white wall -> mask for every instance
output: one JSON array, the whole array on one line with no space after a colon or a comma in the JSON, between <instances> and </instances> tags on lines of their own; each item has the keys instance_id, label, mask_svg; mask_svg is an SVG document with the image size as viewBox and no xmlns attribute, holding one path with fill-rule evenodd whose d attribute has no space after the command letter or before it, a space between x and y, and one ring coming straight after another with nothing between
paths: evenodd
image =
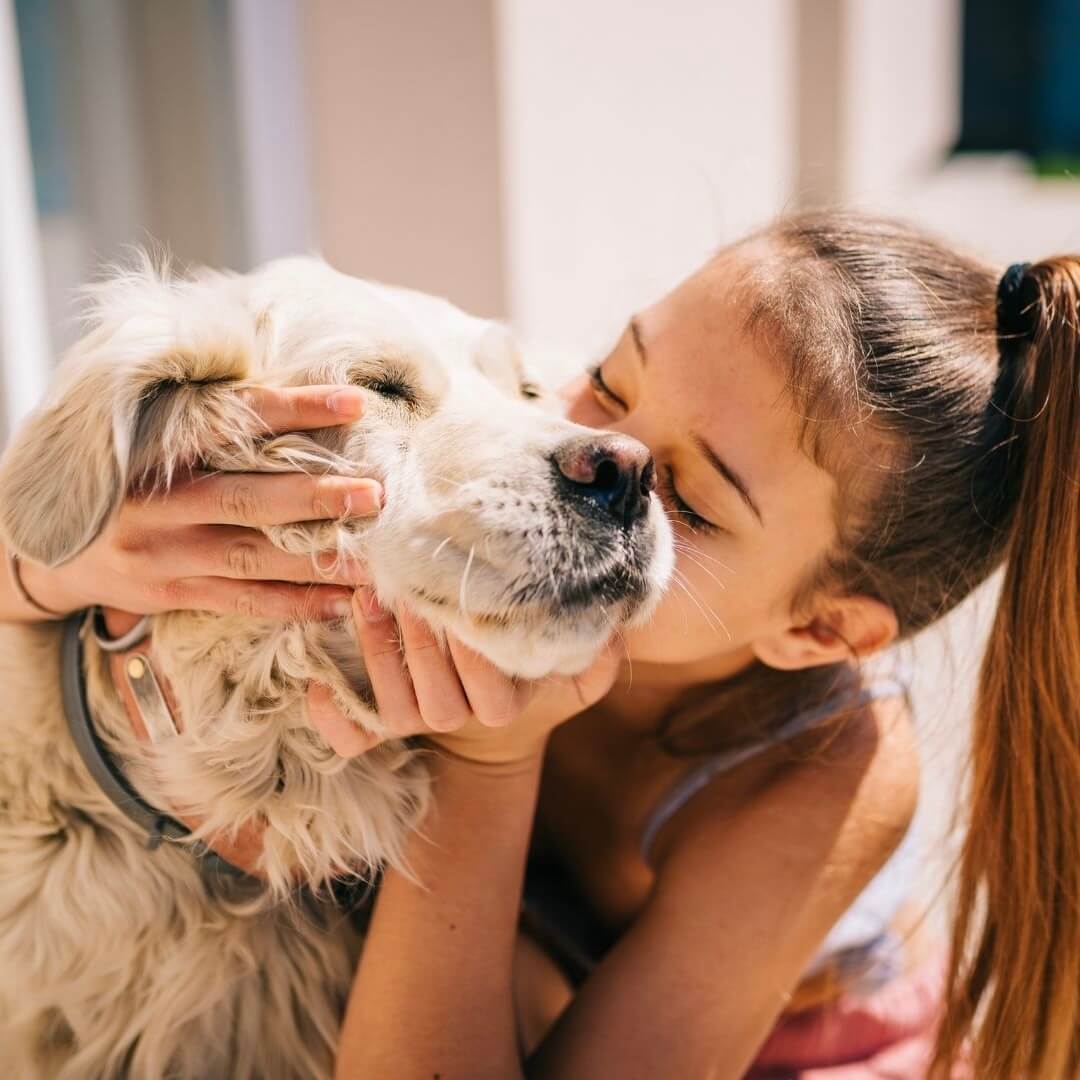
<instances>
[{"instance_id":1,"label":"white wall","mask_svg":"<svg viewBox=\"0 0 1080 1080\"><path fill-rule=\"evenodd\" d=\"M598 347L636 306L655 297L702 261L713 249L776 211L788 197L794 165L791 132L793 26L790 0L762 0L756 3L626 3L619 0L496 0L496 19L501 92L501 124L507 272L511 318L527 337Z\"/></svg>"}]
</instances>

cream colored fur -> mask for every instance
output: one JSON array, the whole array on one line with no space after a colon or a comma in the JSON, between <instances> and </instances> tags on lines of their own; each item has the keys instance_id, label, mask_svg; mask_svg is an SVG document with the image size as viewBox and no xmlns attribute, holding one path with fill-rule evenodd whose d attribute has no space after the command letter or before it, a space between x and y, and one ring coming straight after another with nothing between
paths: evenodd
<instances>
[{"instance_id":1,"label":"cream colored fur","mask_svg":"<svg viewBox=\"0 0 1080 1080\"><path fill-rule=\"evenodd\" d=\"M645 520L628 532L567 506L551 471L552 450L583 433L547 403L523 397L521 363L506 332L430 297L346 278L314 260L287 260L245 277L208 274L180 281L141 265L95 291L90 331L65 362L50 400L15 438L0 465L0 519L6 544L22 555L58 565L88 545L130 489L168 483L195 463L226 471L330 470L380 478L387 506L375 525L354 520L267 529L281 549L309 554L328 549L366 559L385 604L408 602L440 630L452 630L509 672L530 677L582 669L615 624L646 617L672 567L670 530L654 500ZM8 1074L20 1078L329 1076L341 1010L358 954L361 935L329 893L333 879L373 877L386 862L400 864L403 837L422 820L429 794L424 756L397 740L350 762L336 757L306 722L302 697L310 679L326 681L354 721L378 732L382 722L366 705L364 672L347 623L283 625L245 617L176 612L154 618L155 653L177 696L183 733L156 748L135 742L99 649L86 641L88 694L97 730L144 798L161 809L181 809L205 819L200 837L265 819L264 883L209 878L182 844L147 852L143 835L96 789L68 738L59 697L58 627L0 628L0 1045ZM266 436L237 392L251 383L352 383L371 391L363 422L314 435Z\"/></svg>"}]
</instances>

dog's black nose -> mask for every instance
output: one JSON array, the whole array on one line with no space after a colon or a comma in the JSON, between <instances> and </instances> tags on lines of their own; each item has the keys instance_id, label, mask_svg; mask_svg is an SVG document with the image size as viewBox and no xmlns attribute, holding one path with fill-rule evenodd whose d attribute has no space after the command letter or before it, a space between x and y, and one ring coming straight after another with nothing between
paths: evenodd
<instances>
[{"instance_id":1,"label":"dog's black nose","mask_svg":"<svg viewBox=\"0 0 1080 1080\"><path fill-rule=\"evenodd\" d=\"M558 472L572 493L585 497L600 507L609 511L624 527L628 527L647 512L649 495L655 485L654 465L650 452L645 446L628 436L606 433L594 435L585 435L565 443L554 452L553 460Z\"/></svg>"}]
</instances>

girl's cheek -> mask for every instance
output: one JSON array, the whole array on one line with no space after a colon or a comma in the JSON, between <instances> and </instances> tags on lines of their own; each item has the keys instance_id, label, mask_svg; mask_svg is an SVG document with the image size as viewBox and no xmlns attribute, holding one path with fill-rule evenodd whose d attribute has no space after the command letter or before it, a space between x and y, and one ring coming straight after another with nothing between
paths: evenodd
<instances>
[{"instance_id":1,"label":"girl's cheek","mask_svg":"<svg viewBox=\"0 0 1080 1080\"><path fill-rule=\"evenodd\" d=\"M577 423L594 428L612 427L612 419L609 414L594 404L582 403L580 407L574 409L570 415L570 419Z\"/></svg>"},{"instance_id":2,"label":"girl's cheek","mask_svg":"<svg viewBox=\"0 0 1080 1080\"><path fill-rule=\"evenodd\" d=\"M586 377L582 377L560 391L560 395L566 403L566 417L570 420L588 427L600 428L610 426L612 418L598 403Z\"/></svg>"}]
</instances>

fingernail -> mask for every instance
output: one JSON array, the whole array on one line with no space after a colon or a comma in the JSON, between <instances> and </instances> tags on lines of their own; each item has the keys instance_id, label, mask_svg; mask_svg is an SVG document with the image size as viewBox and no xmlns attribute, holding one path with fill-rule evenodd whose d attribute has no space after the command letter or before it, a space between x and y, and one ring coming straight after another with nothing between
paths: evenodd
<instances>
[{"instance_id":1,"label":"fingernail","mask_svg":"<svg viewBox=\"0 0 1080 1080\"><path fill-rule=\"evenodd\" d=\"M361 391L355 388L343 388L330 394L326 400L326 405L331 411L348 418L356 418L362 415L364 407L364 397Z\"/></svg>"},{"instance_id":2,"label":"fingernail","mask_svg":"<svg viewBox=\"0 0 1080 1080\"><path fill-rule=\"evenodd\" d=\"M339 598L331 602L330 607L330 612L336 617L343 617L351 614L351 604L349 600L344 598Z\"/></svg>"},{"instance_id":3,"label":"fingernail","mask_svg":"<svg viewBox=\"0 0 1080 1080\"><path fill-rule=\"evenodd\" d=\"M325 576L329 576L340 571L343 564L338 552L332 549L315 552L313 559L316 568L319 573Z\"/></svg>"},{"instance_id":4,"label":"fingernail","mask_svg":"<svg viewBox=\"0 0 1080 1080\"><path fill-rule=\"evenodd\" d=\"M372 622L380 620L385 614L385 610L380 604L371 588L363 587L358 590L360 607L365 619Z\"/></svg>"},{"instance_id":5,"label":"fingernail","mask_svg":"<svg viewBox=\"0 0 1080 1080\"><path fill-rule=\"evenodd\" d=\"M347 489L345 513L352 516L370 516L378 513L383 504L383 487L375 480L365 480L350 485Z\"/></svg>"}]
</instances>

